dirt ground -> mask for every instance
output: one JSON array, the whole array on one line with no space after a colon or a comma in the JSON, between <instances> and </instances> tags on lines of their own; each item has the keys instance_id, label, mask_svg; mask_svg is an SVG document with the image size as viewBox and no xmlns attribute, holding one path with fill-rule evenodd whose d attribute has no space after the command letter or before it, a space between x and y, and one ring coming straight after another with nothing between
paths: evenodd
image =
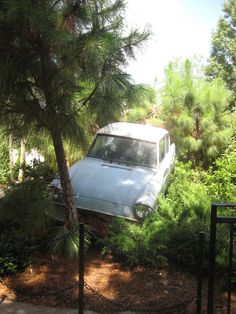
<instances>
[{"instance_id":1,"label":"dirt ground","mask_svg":"<svg viewBox=\"0 0 236 314\"><path fill-rule=\"evenodd\" d=\"M136 267L131 269L118 262L113 260L112 256L101 257L100 253L96 251L91 250L86 254L85 271L85 308L99 312L110 314L119 311L131 310L139 313L168 314L195 313L196 309L196 278L195 276L173 266L158 268ZM63 307L76 308L78 305L78 261L67 259L57 259L49 257L42 257L37 265L28 268L23 272L18 274L13 278L5 278L5 282L8 286L0 284L0 298L7 298L13 300L56 307ZM217 304L217 308L216 313L225 313L226 297L222 294L216 296ZM203 309L202 313L206 313L206 282L203 291ZM236 307L233 307L232 313L236 313Z\"/></svg>"}]
</instances>

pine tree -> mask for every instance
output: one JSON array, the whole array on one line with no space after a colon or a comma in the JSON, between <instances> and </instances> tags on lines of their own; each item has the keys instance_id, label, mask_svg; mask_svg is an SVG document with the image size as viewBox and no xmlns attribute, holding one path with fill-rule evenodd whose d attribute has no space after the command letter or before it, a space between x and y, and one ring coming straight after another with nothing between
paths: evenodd
<instances>
[{"instance_id":1,"label":"pine tree","mask_svg":"<svg viewBox=\"0 0 236 314\"><path fill-rule=\"evenodd\" d=\"M219 19L216 31L213 33L212 42L212 48L211 55L209 59L209 64L206 70L207 75L211 78L221 77L227 85L229 89L233 92L233 96L230 106L231 109L235 107L236 103L236 0L227 0L224 5L223 9L224 15Z\"/></svg>"},{"instance_id":2,"label":"pine tree","mask_svg":"<svg viewBox=\"0 0 236 314\"><path fill-rule=\"evenodd\" d=\"M232 134L232 130L230 126L230 117L227 111L227 107L229 103L231 94L226 88L221 79L216 79L212 81L208 81L202 76L197 75L198 71L191 61L187 60L184 62L174 62L169 64L166 70L166 81L162 90L161 99L163 119L167 128L169 131L173 140L176 144L177 150L179 154L179 158L185 161L190 160L196 168L202 165L207 167L222 151L226 146Z\"/></svg>"},{"instance_id":3,"label":"pine tree","mask_svg":"<svg viewBox=\"0 0 236 314\"><path fill-rule=\"evenodd\" d=\"M125 73L124 68L129 57L134 57L134 49L139 46L148 36L148 32L139 33L136 29L126 36L122 35L124 26L123 21L124 2L120 0L113 1L105 0L19 0L0 0L0 89L1 93L0 112L20 117L28 124L33 123L48 130L52 138L69 220L73 224L78 222L78 215L73 200L73 194L69 176L63 144L63 136L77 136L81 142L83 138L83 131L77 123L78 115L84 106L91 106L95 109L99 109L103 105L102 98L108 104L108 97L114 89L118 92L126 89L132 85L129 76ZM112 107L112 98L109 103ZM114 105L120 105L120 101Z\"/></svg>"}]
</instances>

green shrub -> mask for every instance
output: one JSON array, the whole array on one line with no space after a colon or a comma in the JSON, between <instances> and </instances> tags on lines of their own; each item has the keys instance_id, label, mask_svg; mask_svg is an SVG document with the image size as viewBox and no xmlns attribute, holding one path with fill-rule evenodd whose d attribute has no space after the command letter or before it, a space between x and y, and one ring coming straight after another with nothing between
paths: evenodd
<instances>
[{"instance_id":1,"label":"green shrub","mask_svg":"<svg viewBox=\"0 0 236 314\"><path fill-rule=\"evenodd\" d=\"M62 225L64 226L56 226L53 230L53 231L50 235L52 241L49 242L49 251L54 255L64 256L68 257L78 257L79 255L79 246L80 242L78 226L74 225L68 226ZM84 244L85 249L89 248L90 242L90 236L89 229L85 227Z\"/></svg>"},{"instance_id":2,"label":"green shrub","mask_svg":"<svg viewBox=\"0 0 236 314\"><path fill-rule=\"evenodd\" d=\"M166 212L170 212L170 218L173 219L177 223L189 221L189 222L193 221L197 219L204 221L208 219L209 217L210 200L208 196L206 187L201 181L201 177L200 173L193 170L190 163L185 164L179 163L175 165L174 173L171 177L170 185L169 187L167 196L165 198L161 198L159 205L162 211L162 206L165 206L163 214L166 214ZM166 202L170 207L164 205Z\"/></svg>"},{"instance_id":3,"label":"green shrub","mask_svg":"<svg viewBox=\"0 0 236 314\"><path fill-rule=\"evenodd\" d=\"M35 261L39 251L39 246L28 243L26 240L18 238L19 234L12 229L10 233L6 231L1 234L0 239L0 275L7 275L16 273L16 272L24 270L24 268L31 264L33 264Z\"/></svg>"},{"instance_id":4,"label":"green shrub","mask_svg":"<svg viewBox=\"0 0 236 314\"><path fill-rule=\"evenodd\" d=\"M33 180L28 180L22 183L13 185L7 191L4 198L0 199L0 219L1 223L9 225L22 232L22 237L27 236L26 237L33 239L39 236L41 236L47 232L50 221L49 217L47 213L54 210L54 206L49 197L47 185L45 181L41 179L35 179Z\"/></svg>"},{"instance_id":5,"label":"green shrub","mask_svg":"<svg viewBox=\"0 0 236 314\"><path fill-rule=\"evenodd\" d=\"M148 108L142 107L137 107L130 109L128 113L127 114L126 119L128 122L132 122L134 123L140 120L145 120L147 118L148 114Z\"/></svg>"},{"instance_id":6,"label":"green shrub","mask_svg":"<svg viewBox=\"0 0 236 314\"><path fill-rule=\"evenodd\" d=\"M9 173L9 156L8 145L8 141L7 136L3 133L2 133L0 129L0 183L5 183L8 181Z\"/></svg>"},{"instance_id":7,"label":"green shrub","mask_svg":"<svg viewBox=\"0 0 236 314\"><path fill-rule=\"evenodd\" d=\"M165 240L168 233L168 226L163 224L162 221L151 221L151 219L147 219L142 225L125 221L124 219L116 218L110 227L111 231L111 236L108 238L102 240L104 247L104 252L110 251L117 256L121 258L125 258L131 266L139 264L144 265L154 265L162 263L165 263L166 259L165 258L164 253L166 246ZM156 214L152 215L155 216ZM153 223L155 226L154 228Z\"/></svg>"},{"instance_id":8,"label":"green shrub","mask_svg":"<svg viewBox=\"0 0 236 314\"><path fill-rule=\"evenodd\" d=\"M17 265L8 257L0 257L0 276L3 275L7 275L16 273L17 269Z\"/></svg>"},{"instance_id":9,"label":"green shrub","mask_svg":"<svg viewBox=\"0 0 236 314\"><path fill-rule=\"evenodd\" d=\"M50 196L47 183L40 174L38 178L32 179L32 173L31 178L22 183L11 186L7 191L4 197L0 199L0 228L1 232L0 239L0 265L3 274L13 273L23 269L28 265L33 263L36 259L39 253L49 252L55 255L73 256L74 257L78 256L79 248L79 235L77 226L72 226L69 224L63 224L55 219L56 214L55 207ZM89 233L86 229L85 240L85 246L89 246Z\"/></svg>"},{"instance_id":10,"label":"green shrub","mask_svg":"<svg viewBox=\"0 0 236 314\"><path fill-rule=\"evenodd\" d=\"M0 239L0 265L2 270L2 274L7 274L22 270L34 261L37 255L46 245L42 245L39 243L44 243L49 229L52 226L51 221L47 213L54 208L48 196L47 183L41 179L29 180L22 183L11 186L7 191L4 197L0 199L0 228L1 232Z\"/></svg>"},{"instance_id":11,"label":"green shrub","mask_svg":"<svg viewBox=\"0 0 236 314\"><path fill-rule=\"evenodd\" d=\"M212 200L212 201L227 202L236 202L236 143L234 140L226 150L222 156L217 159L214 164L209 171L210 172L205 172L204 176L204 180L207 187L208 193Z\"/></svg>"},{"instance_id":12,"label":"green shrub","mask_svg":"<svg viewBox=\"0 0 236 314\"><path fill-rule=\"evenodd\" d=\"M117 255L125 257L131 265L139 264L152 265L157 265L168 260L187 268L196 269L197 267L199 252L198 248L199 242L199 232L204 231L206 235L204 260L204 264L207 265L208 259L210 216L210 199L207 193L207 189L201 180L201 173L195 171L191 168L191 164L184 164L178 163L172 176L167 196L160 197L157 211L156 211L141 224L132 224L120 219L114 221L111 227L112 232L110 237L104 241L105 250L109 250ZM220 228L219 240L217 248L222 263L224 263L223 251L226 244L226 228Z\"/></svg>"},{"instance_id":13,"label":"green shrub","mask_svg":"<svg viewBox=\"0 0 236 314\"><path fill-rule=\"evenodd\" d=\"M53 179L55 176L55 174L52 168L45 162L43 162L36 160L35 159L32 166L26 165L24 167L25 178L34 179L43 179L45 182L50 183Z\"/></svg>"}]
</instances>

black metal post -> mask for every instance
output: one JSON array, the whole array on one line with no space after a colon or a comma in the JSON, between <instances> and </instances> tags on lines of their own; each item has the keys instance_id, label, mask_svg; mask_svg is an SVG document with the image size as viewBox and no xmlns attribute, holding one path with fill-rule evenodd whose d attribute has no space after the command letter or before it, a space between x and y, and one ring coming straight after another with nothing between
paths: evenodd
<instances>
[{"instance_id":1,"label":"black metal post","mask_svg":"<svg viewBox=\"0 0 236 314\"><path fill-rule=\"evenodd\" d=\"M230 234L229 251L229 255L228 272L228 286L227 303L227 314L230 314L231 312L231 303L232 285L232 268L233 250L233 242L234 230L234 226L232 223L230 226Z\"/></svg>"},{"instance_id":2,"label":"black metal post","mask_svg":"<svg viewBox=\"0 0 236 314\"><path fill-rule=\"evenodd\" d=\"M79 224L79 314L83 314L84 312L84 224Z\"/></svg>"},{"instance_id":3,"label":"black metal post","mask_svg":"<svg viewBox=\"0 0 236 314\"><path fill-rule=\"evenodd\" d=\"M198 272L197 291L196 310L196 314L201 314L202 296L202 290L203 272L203 263L204 245L205 234L204 232L200 232L199 235L199 259Z\"/></svg>"},{"instance_id":4,"label":"black metal post","mask_svg":"<svg viewBox=\"0 0 236 314\"><path fill-rule=\"evenodd\" d=\"M211 218L210 237L210 250L209 265L209 269L208 288L208 309L207 313L209 314L213 314L214 302L214 281L215 265L215 261L216 241L216 226L217 220L216 222L217 212L217 204L212 203L211 208Z\"/></svg>"}]
</instances>

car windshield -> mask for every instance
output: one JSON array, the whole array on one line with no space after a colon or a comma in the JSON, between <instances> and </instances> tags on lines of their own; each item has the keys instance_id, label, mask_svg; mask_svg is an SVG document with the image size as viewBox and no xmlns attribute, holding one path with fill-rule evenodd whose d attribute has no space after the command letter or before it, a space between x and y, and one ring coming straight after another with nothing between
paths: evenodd
<instances>
[{"instance_id":1,"label":"car windshield","mask_svg":"<svg viewBox=\"0 0 236 314\"><path fill-rule=\"evenodd\" d=\"M90 157L98 158L112 162L125 163L125 164L136 165L155 168L157 160L156 147L155 143L124 137L115 136L109 135L102 135L98 135L89 152L88 155Z\"/></svg>"}]
</instances>

